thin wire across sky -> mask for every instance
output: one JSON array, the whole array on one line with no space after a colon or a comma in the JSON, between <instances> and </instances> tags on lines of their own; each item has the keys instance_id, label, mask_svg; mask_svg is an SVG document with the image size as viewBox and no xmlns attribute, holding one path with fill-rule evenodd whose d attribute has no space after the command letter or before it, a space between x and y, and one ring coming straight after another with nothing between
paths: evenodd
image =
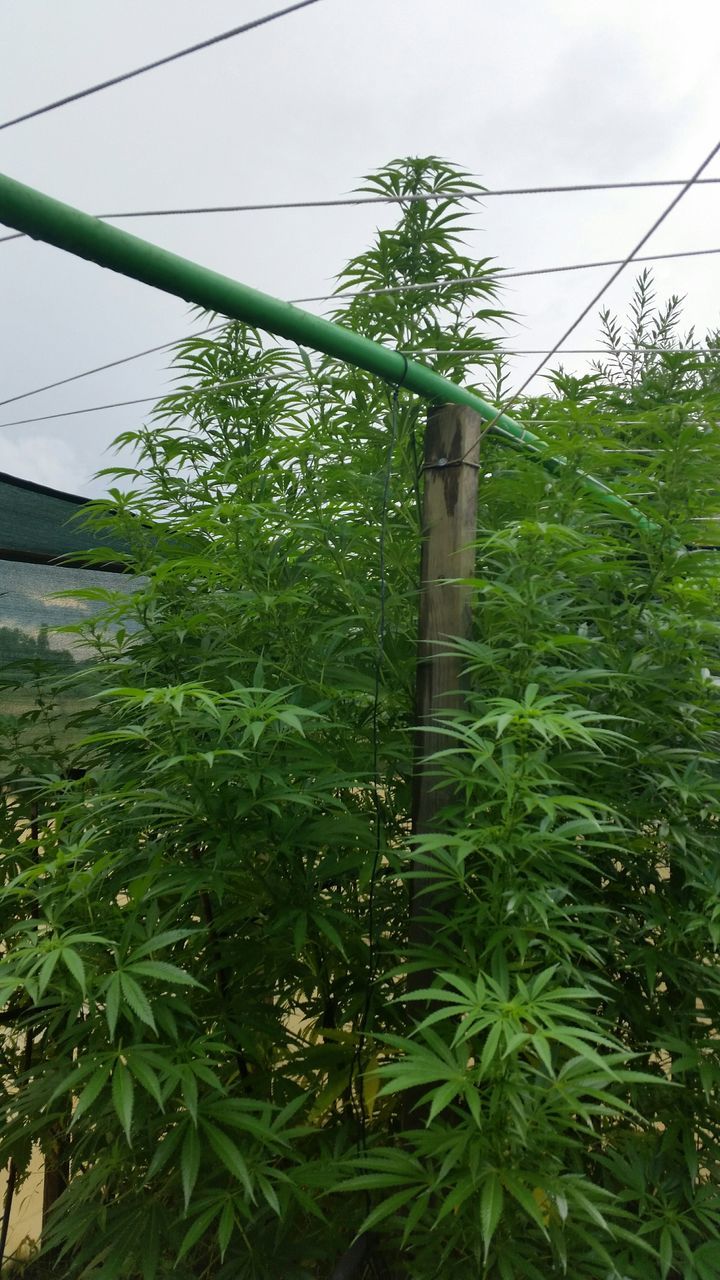
<instances>
[{"instance_id":1,"label":"thin wire across sky","mask_svg":"<svg viewBox=\"0 0 720 1280\"><path fill-rule=\"evenodd\" d=\"M594 308L622 272L630 263L640 261L638 254L671 213L700 179L701 175L720 152L720 141L719 139L700 164L691 178L686 181L682 188L661 212L623 260L618 263L614 271L561 335L556 342L527 376L501 412L506 411L523 393L543 369L547 363L561 348L567 340Z\"/></svg>"},{"instance_id":2,"label":"thin wire across sky","mask_svg":"<svg viewBox=\"0 0 720 1280\"><path fill-rule=\"evenodd\" d=\"M175 52L77 91L0 123L0 132L93 95L171 63L256 29L294 12L319 2L319 0L297 0L297 2L278 10L264 15Z\"/></svg>"},{"instance_id":3,"label":"thin wire across sky","mask_svg":"<svg viewBox=\"0 0 720 1280\"><path fill-rule=\"evenodd\" d=\"M4 422L0 422L0 430L17 426L29 425L151 403L156 404L162 400L170 400L174 396L197 395L199 398L210 393L255 384L269 380L269 376L237 379L190 388L172 389L141 397L87 406ZM423 360L431 356L466 357L468 367L492 365L496 361L507 357L544 354L544 349L517 349L509 350L489 347L485 349L449 348L421 348L400 352L406 355ZM634 356L663 354L668 356L691 355L696 356L720 356L720 347L706 347L698 345L691 347L653 346L649 345L640 347L602 348L564 350L559 354L604 356L606 360L622 355ZM318 384L335 385L332 379L315 378ZM223 327L216 325L213 329Z\"/></svg>"},{"instance_id":4,"label":"thin wire across sky","mask_svg":"<svg viewBox=\"0 0 720 1280\"><path fill-rule=\"evenodd\" d=\"M327 209L373 205L401 205L415 203L434 203L449 199L447 192L399 195L362 195L324 199L306 199L276 202L196 206L174 208L105 212L93 215L103 220L119 220L164 217L176 217L243 213ZM621 191L685 186L687 179L661 179L602 183L589 183L535 187L503 188L453 193L452 199L479 202L489 198ZM21 231L0 237L0 243L27 238ZM700 178L694 185L720 185L720 177Z\"/></svg>"},{"instance_id":5,"label":"thin wire across sky","mask_svg":"<svg viewBox=\"0 0 720 1280\"><path fill-rule=\"evenodd\" d=\"M634 262L717 254L720 249L693 250L639 257L639 251L691 188L701 184L720 184L720 178L701 176L720 150L719 141L690 178L578 184L559 186L509 188L485 191L478 189L451 193L453 198L477 201L499 196L539 195L591 191L606 191L677 186L681 188L625 258L519 271L497 271L495 279L521 278L609 266L614 268L611 275L513 394L504 409L509 408L522 394L554 355L562 353L564 344L627 266ZM296 0L296 2L228 30L0 123L0 131L53 111L267 24L319 2L315 0ZM258 211L331 208L345 206L441 201L449 197L445 192L400 196L373 193L332 199L304 200L250 204L204 206L151 210L134 210L96 215L104 220L118 219L201 215ZM434 289L451 290L463 288L488 278L486 272L453 279L310 296L291 300L298 304L333 302ZM173 340L109 362L0 401L0 405L9 404L169 348L176 344ZM2 425L18 425L26 421L37 421L145 402L150 396L111 405L83 408ZM0 238L0 243L21 238L23 233L14 232Z\"/></svg>"},{"instance_id":6,"label":"thin wire across sky","mask_svg":"<svg viewBox=\"0 0 720 1280\"><path fill-rule=\"evenodd\" d=\"M188 336L200 337L223 328L221 323L210 326L194 335L185 334L168 341L107 362L1 400L0 407L22 400L157 353L170 349ZM386 286L371 290L353 291L311 296L288 300L294 305L345 301L360 297L369 297L409 292L415 292L442 287L447 289L462 288L487 278L487 273L445 281L438 281L402 286ZM514 272L499 270L497 275L499 279L531 277L599 268L624 263L621 259L547 267ZM646 262L720 254L720 247L707 249L680 251L672 253L635 257L634 262ZM541 354L539 349L532 352L507 352L504 354ZM558 354L578 354L563 351L558 347Z\"/></svg>"}]
</instances>

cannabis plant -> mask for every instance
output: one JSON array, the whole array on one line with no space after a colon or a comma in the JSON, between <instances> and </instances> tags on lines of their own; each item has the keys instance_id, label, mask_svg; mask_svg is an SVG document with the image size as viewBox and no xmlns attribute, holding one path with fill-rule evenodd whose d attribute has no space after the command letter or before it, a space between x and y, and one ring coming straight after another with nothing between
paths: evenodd
<instances>
[{"instance_id":1,"label":"cannabis plant","mask_svg":"<svg viewBox=\"0 0 720 1280\"><path fill-rule=\"evenodd\" d=\"M720 1268L718 1061L720 888L715 855L718 790L716 556L694 549L715 510L718 404L709 385L690 381L681 396L618 405L619 386L601 371L573 399L562 385L525 408L565 464L551 471L487 438L483 440L472 635L455 641L468 681L465 708L442 722L445 747L431 765L452 796L432 834L410 831L423 405L367 375L231 325L177 346L174 387L143 430L120 437L126 458L95 521L124 534L133 593L90 592L103 616L82 638L94 649L93 686L59 753L17 756L6 789L1 990L12 1043L3 1060L3 1154L23 1174L34 1142L66 1182L44 1232L58 1275L151 1280L168 1275L315 1280L356 1276L517 1280L568 1274L581 1280L710 1279ZM461 247L469 176L434 158L392 163L362 188L399 198L399 219L339 276L335 319L486 391L501 368L494 337L506 321L490 259L472 260ZM642 527L590 499L582 477L591 470L650 517ZM425 940L408 933L408 895L421 877Z\"/></svg>"}]
</instances>

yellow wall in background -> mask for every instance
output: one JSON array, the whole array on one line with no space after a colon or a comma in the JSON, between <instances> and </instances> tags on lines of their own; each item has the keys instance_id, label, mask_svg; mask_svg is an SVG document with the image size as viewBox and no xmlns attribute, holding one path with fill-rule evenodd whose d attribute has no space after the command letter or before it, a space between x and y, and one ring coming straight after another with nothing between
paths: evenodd
<instances>
[{"instance_id":1,"label":"yellow wall in background","mask_svg":"<svg viewBox=\"0 0 720 1280\"><path fill-rule=\"evenodd\" d=\"M39 1240L42 1218L43 1166L42 1158L39 1152L35 1152L31 1164L29 1174L15 1192L8 1239L6 1249L6 1257L21 1256L27 1252L32 1243ZM4 1202L7 1179L7 1171L3 1169L0 1173L0 1213Z\"/></svg>"}]
</instances>

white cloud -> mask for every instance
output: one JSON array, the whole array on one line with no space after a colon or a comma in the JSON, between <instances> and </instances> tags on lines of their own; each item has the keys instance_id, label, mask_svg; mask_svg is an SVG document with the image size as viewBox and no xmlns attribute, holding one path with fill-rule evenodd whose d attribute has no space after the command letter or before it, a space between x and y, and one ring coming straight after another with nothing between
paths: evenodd
<instances>
[{"instance_id":1,"label":"white cloud","mask_svg":"<svg viewBox=\"0 0 720 1280\"><path fill-rule=\"evenodd\" d=\"M720 11L714 0L604 0L603 5L567 0L522 0L496 6L461 0L327 0L264 28L4 133L4 171L89 210L329 196L348 190L361 174L399 154L438 152L473 170L490 187L688 175L715 139L720 103L716 60ZM0 246L3 285L1 398L174 337L189 325L186 305L44 246L19 242ZM237 23L236 0L216 0L210 9L185 0L155 6L139 0L110 3L7 0L0 13L0 42L12 49L0 86L0 120ZM281 297L322 292L346 258L363 247L385 215L374 210L336 210L142 221L131 230ZM517 268L623 256L671 196L667 191L489 201L478 215L473 249ZM142 423L143 407L0 431L0 468L64 489L98 493L88 477L109 460L104 452L116 433ZM515 282L506 300L523 322L522 346L549 346L601 283L602 272ZM163 358L156 356L0 409L0 421L161 392L167 380ZM659 252L718 245L720 186L690 195L653 241ZM719 258L663 264L656 270L660 292L688 293L688 313L702 327L717 321ZM623 309L634 275L629 271L609 294L609 304ZM579 330L576 346L592 345L597 323L592 318Z\"/></svg>"}]
</instances>

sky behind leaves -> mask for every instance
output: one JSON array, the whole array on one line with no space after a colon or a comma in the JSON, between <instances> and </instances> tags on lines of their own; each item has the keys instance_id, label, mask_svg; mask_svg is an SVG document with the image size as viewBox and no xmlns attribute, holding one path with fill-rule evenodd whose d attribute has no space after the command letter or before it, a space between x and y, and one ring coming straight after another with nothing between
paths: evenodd
<instances>
[{"instance_id":1,"label":"sky behind leaves","mask_svg":"<svg viewBox=\"0 0 720 1280\"><path fill-rule=\"evenodd\" d=\"M720 135L720 80L716 74L720 11L711 0L578 4L576 0L522 0L498 7L467 0L325 0L273 24L0 134L0 170L88 211L333 197L351 191L363 174L400 155L436 153L468 168L489 188L689 176ZM0 245L2 299L0 399L187 332L192 322L185 304L49 248L26 241ZM108 0L101 6L86 0L6 0L0 10L1 120L269 11L274 5L220 0L202 8L186 0ZM330 292L335 272L394 216L388 209L336 209L141 220L123 225L146 238L279 297ZM471 250L511 270L623 256L672 197L668 190L493 199L472 211ZM142 422L142 406L0 431L0 469L73 492L102 493L103 483L91 480L115 434ZM602 281L603 271L508 282L502 302L518 316L508 345L549 348ZM169 382L161 354L0 409L0 421L140 396L162 394ZM645 252L720 247L720 185L690 192ZM702 329L718 322L719 257L657 264L658 291L688 294L687 315ZM635 276L631 267L607 296L610 305L623 311ZM596 346L597 322L592 318L579 329L571 346ZM530 370L530 358L515 365L517 379ZM707 176L720 176L718 160ZM583 369L581 357L566 366Z\"/></svg>"}]
</instances>

